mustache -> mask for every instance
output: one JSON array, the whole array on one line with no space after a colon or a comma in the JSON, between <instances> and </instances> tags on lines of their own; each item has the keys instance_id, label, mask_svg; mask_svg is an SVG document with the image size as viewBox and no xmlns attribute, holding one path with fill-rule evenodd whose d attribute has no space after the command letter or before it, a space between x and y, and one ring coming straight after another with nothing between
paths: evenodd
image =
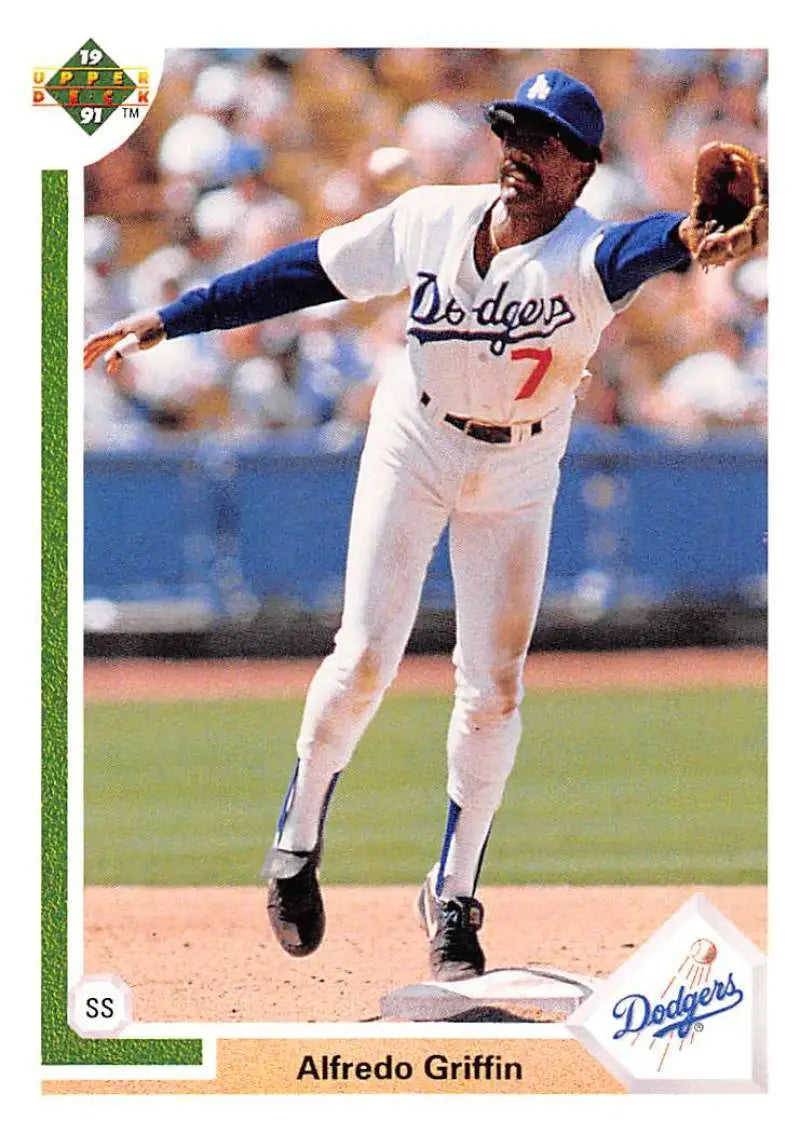
<instances>
[{"instance_id":1,"label":"mustache","mask_svg":"<svg viewBox=\"0 0 800 1135\"><path fill-rule=\"evenodd\" d=\"M518 159L507 158L502 163L500 172L502 176L516 172L522 175L524 179L536 187L541 187L543 183L540 175L535 168L522 160Z\"/></svg>"}]
</instances>

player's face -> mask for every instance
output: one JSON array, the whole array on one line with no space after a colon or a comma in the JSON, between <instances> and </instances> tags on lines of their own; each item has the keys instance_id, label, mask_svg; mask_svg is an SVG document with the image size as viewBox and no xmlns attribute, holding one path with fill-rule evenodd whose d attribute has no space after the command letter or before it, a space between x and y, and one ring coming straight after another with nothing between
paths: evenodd
<instances>
[{"instance_id":1,"label":"player's face","mask_svg":"<svg viewBox=\"0 0 800 1135\"><path fill-rule=\"evenodd\" d=\"M549 210L567 212L573 205L585 181L588 166L571 152L562 140L544 131L528 130L516 130L507 132L502 141L503 155L500 170L501 195L506 204L522 208L527 206L540 208L545 204Z\"/></svg>"}]
</instances>

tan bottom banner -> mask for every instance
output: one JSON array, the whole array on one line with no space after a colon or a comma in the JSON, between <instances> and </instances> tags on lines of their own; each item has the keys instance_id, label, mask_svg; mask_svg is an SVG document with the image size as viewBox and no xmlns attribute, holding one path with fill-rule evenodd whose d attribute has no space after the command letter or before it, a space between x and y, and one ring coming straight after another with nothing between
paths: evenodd
<instances>
[{"instance_id":1,"label":"tan bottom banner","mask_svg":"<svg viewBox=\"0 0 800 1135\"><path fill-rule=\"evenodd\" d=\"M622 1093L623 1089L577 1042L571 1040L429 1039L369 1039L295 1040L218 1040L217 1075L215 1080L137 1081L105 1080L44 1081L43 1091L50 1094L273 1094L367 1093L590 1094Z\"/></svg>"}]
</instances>

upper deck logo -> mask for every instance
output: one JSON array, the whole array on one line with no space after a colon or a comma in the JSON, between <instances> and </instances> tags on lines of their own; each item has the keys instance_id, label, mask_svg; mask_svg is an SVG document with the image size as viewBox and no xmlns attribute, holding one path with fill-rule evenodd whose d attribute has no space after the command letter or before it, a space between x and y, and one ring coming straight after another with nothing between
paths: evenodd
<instances>
[{"instance_id":1,"label":"upper deck logo","mask_svg":"<svg viewBox=\"0 0 800 1135\"><path fill-rule=\"evenodd\" d=\"M33 105L37 107L61 106L78 125L90 136L120 107L125 118L137 119L149 107L149 71L141 68L126 68L118 65L94 40L90 39L59 68L36 68L33 73Z\"/></svg>"},{"instance_id":2,"label":"upper deck logo","mask_svg":"<svg viewBox=\"0 0 800 1135\"><path fill-rule=\"evenodd\" d=\"M569 1018L568 1029L615 1075L634 1091L765 1090L765 957L701 895L695 895Z\"/></svg>"}]
</instances>

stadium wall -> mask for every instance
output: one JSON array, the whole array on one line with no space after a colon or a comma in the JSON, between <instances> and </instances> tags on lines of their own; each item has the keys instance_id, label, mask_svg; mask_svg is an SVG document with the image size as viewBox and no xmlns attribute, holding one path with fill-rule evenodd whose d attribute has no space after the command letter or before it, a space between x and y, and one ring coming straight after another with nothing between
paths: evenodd
<instances>
[{"instance_id":1,"label":"stadium wall","mask_svg":"<svg viewBox=\"0 0 800 1135\"><path fill-rule=\"evenodd\" d=\"M349 515L361 440L332 453L318 431L234 443L217 436L166 441L145 449L86 452L85 460L84 596L86 633L90 651L112 651L122 636L205 636L207 651L281 652L325 649L340 612ZM759 641L766 635L767 446L762 434L742 429L686 441L635 426L612 430L580 424L574 428L564 462L538 640L549 646L585 644L609 634L648 642ZM445 534L430 563L414 645L451 636L452 592Z\"/></svg>"}]
</instances>

